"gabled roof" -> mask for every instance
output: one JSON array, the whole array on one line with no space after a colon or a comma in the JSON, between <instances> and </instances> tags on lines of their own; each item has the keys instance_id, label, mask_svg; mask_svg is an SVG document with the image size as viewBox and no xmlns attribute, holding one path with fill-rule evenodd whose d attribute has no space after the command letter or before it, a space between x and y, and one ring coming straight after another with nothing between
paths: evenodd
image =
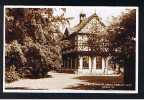
<instances>
[{"instance_id":1,"label":"gabled roof","mask_svg":"<svg viewBox=\"0 0 144 100\"><path fill-rule=\"evenodd\" d=\"M71 29L71 32L74 33L94 33L94 31L96 31L98 28L100 31L104 31L100 29L103 28L104 30L105 26L104 23L102 23L100 19L95 12L94 14L87 18L83 21ZM88 31L89 32L85 31L84 27L85 29L88 23L89 24L91 21L91 20L95 19L94 21L97 21L99 23L96 23L100 25L98 26L95 24L88 27L90 28L94 28L92 29L87 29ZM95 32L95 33L96 33L97 32Z\"/></svg>"}]
</instances>

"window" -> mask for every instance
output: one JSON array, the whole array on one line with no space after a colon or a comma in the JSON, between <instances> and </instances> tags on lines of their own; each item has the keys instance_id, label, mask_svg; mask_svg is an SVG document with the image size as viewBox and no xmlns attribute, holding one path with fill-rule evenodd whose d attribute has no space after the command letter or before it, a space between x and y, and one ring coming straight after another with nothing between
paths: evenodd
<instances>
[{"instance_id":1,"label":"window","mask_svg":"<svg viewBox=\"0 0 144 100\"><path fill-rule=\"evenodd\" d=\"M84 69L88 69L89 67L89 57L88 56L84 56L83 59L83 67Z\"/></svg>"},{"instance_id":2,"label":"window","mask_svg":"<svg viewBox=\"0 0 144 100\"><path fill-rule=\"evenodd\" d=\"M79 35L78 38L78 50L84 51L88 51L87 39L88 41L87 35Z\"/></svg>"},{"instance_id":3,"label":"window","mask_svg":"<svg viewBox=\"0 0 144 100\"><path fill-rule=\"evenodd\" d=\"M102 57L98 56L96 58L96 69L102 69Z\"/></svg>"}]
</instances>

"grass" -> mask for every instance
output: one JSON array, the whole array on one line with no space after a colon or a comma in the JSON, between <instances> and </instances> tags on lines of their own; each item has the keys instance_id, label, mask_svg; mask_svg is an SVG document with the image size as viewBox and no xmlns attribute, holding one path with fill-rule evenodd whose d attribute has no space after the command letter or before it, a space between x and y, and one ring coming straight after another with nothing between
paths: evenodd
<instances>
[{"instance_id":1,"label":"grass","mask_svg":"<svg viewBox=\"0 0 144 100\"><path fill-rule=\"evenodd\" d=\"M86 83L82 84L78 84L77 86L68 87L64 89L68 89L83 90L132 90L133 88L131 84L124 84L124 76L120 75L122 76L83 76L77 77L74 79L82 80L86 82Z\"/></svg>"},{"instance_id":2,"label":"grass","mask_svg":"<svg viewBox=\"0 0 144 100\"><path fill-rule=\"evenodd\" d=\"M125 81L123 81L123 76L82 76L74 78L76 79L83 80L90 83L104 84L121 84Z\"/></svg>"}]
</instances>

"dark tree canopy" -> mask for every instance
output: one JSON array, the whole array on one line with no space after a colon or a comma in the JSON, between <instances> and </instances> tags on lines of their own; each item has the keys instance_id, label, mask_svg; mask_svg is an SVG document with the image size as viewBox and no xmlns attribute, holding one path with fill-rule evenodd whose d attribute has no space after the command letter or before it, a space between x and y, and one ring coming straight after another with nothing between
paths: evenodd
<instances>
[{"instance_id":1,"label":"dark tree canopy","mask_svg":"<svg viewBox=\"0 0 144 100\"><path fill-rule=\"evenodd\" d=\"M124 13L118 18L116 18L108 28L107 30L108 34L108 38L110 45L109 47L111 56L112 56L112 61L118 64L122 67L124 67L125 71L125 79L126 83L129 79L129 81L134 81L131 79L134 79L135 75L135 55L136 49L135 51L136 39L135 41L136 35L136 11L135 9L133 10L128 10Z\"/></svg>"},{"instance_id":2,"label":"dark tree canopy","mask_svg":"<svg viewBox=\"0 0 144 100\"><path fill-rule=\"evenodd\" d=\"M42 76L47 75L47 72L52 69L56 69L60 68L62 63L61 58L61 49L65 46L67 45L68 41L62 41L63 35L59 29L60 24L61 25L65 25L67 23L68 19L66 19L63 15L59 16L53 16L53 8L11 8L13 9L7 8L6 11L6 18L5 16L6 24L5 22L6 28L6 56L6 69L10 69L11 66L15 66L15 69L18 73L20 69L21 70L28 75L29 74L31 74L35 76Z\"/></svg>"}]
</instances>

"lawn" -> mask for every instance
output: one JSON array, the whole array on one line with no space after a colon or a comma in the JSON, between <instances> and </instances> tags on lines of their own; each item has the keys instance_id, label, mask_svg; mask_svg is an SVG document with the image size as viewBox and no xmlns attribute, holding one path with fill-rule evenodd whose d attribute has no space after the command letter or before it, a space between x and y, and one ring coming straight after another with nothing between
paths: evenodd
<instances>
[{"instance_id":1,"label":"lawn","mask_svg":"<svg viewBox=\"0 0 144 100\"><path fill-rule=\"evenodd\" d=\"M87 82L101 84L118 84L123 83L123 76L79 76L81 77L77 77L74 79L85 80Z\"/></svg>"},{"instance_id":2,"label":"lawn","mask_svg":"<svg viewBox=\"0 0 144 100\"><path fill-rule=\"evenodd\" d=\"M121 76L83 76L77 77L74 79L82 80L86 82L83 84L79 84L76 86L68 87L65 89L69 89L84 90L129 90L133 89L132 85L130 84L124 84L124 78L121 74Z\"/></svg>"}]
</instances>

